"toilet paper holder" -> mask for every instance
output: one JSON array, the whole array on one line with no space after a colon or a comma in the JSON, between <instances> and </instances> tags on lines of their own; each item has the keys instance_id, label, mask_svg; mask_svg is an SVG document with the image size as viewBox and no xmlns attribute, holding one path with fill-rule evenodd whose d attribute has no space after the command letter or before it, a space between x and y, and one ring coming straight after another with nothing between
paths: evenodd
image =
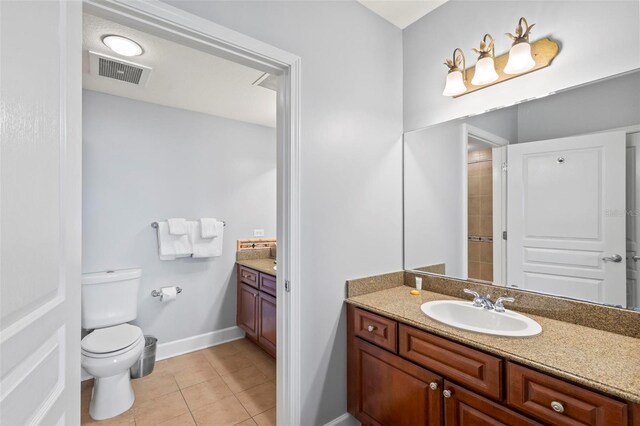
<instances>
[{"instance_id":1,"label":"toilet paper holder","mask_svg":"<svg viewBox=\"0 0 640 426\"><path fill-rule=\"evenodd\" d=\"M160 290L154 290L156 289L152 290L151 295L153 297L161 297L161 301L162 299L162 291ZM180 287L176 287L176 293L179 294L182 292L182 288Z\"/></svg>"}]
</instances>

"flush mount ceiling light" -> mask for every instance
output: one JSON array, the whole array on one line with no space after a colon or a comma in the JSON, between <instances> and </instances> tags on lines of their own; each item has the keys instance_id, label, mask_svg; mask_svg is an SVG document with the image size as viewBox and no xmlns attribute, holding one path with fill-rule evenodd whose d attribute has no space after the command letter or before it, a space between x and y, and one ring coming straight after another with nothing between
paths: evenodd
<instances>
[{"instance_id":1,"label":"flush mount ceiling light","mask_svg":"<svg viewBox=\"0 0 640 426\"><path fill-rule=\"evenodd\" d=\"M478 55L478 60L476 64L473 78L471 82L474 86L482 86L496 81L499 77L495 69L495 61L494 63L495 49L494 47L495 43L493 37L489 34L485 34L485 35L480 43L479 49L471 49Z\"/></svg>"},{"instance_id":2,"label":"flush mount ceiling light","mask_svg":"<svg viewBox=\"0 0 640 426\"><path fill-rule=\"evenodd\" d=\"M102 38L102 42L113 51L118 54L127 57L138 56L143 53L143 49L139 44L132 40L121 36L115 35L108 35Z\"/></svg>"},{"instance_id":3,"label":"flush mount ceiling light","mask_svg":"<svg viewBox=\"0 0 640 426\"><path fill-rule=\"evenodd\" d=\"M465 69L464 53L459 48L455 48L453 59L446 62L449 69L443 94L445 96L459 97L491 86L549 66L559 51L559 47L557 43L549 38L542 38L532 43L528 42L531 29L535 24L530 25L524 17L519 20L514 34L506 34L513 41L509 52L495 57L495 42L490 34L486 34L481 41L479 49L472 49L478 56L478 60L475 66ZM470 73L471 82L467 82L467 73Z\"/></svg>"},{"instance_id":4,"label":"flush mount ceiling light","mask_svg":"<svg viewBox=\"0 0 640 426\"><path fill-rule=\"evenodd\" d=\"M503 71L507 74L519 74L530 70L535 67L536 63L531 54L531 46L529 43L529 36L531 29L535 24L529 26L525 18L523 16L519 21L515 31L515 35L508 33L504 34L513 40L512 46L509 53L509 59Z\"/></svg>"},{"instance_id":5,"label":"flush mount ceiling light","mask_svg":"<svg viewBox=\"0 0 640 426\"><path fill-rule=\"evenodd\" d=\"M445 87L443 93L444 96L457 96L467 91L465 83L466 79L465 58L461 49L457 48L453 51L452 59L446 59L445 65L449 68Z\"/></svg>"}]
</instances>

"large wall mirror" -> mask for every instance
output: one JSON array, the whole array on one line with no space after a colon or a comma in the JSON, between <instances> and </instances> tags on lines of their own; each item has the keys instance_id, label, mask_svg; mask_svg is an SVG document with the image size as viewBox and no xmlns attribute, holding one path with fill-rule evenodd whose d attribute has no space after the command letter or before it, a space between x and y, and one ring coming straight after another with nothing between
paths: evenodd
<instances>
[{"instance_id":1,"label":"large wall mirror","mask_svg":"<svg viewBox=\"0 0 640 426\"><path fill-rule=\"evenodd\" d=\"M639 70L488 112L427 127L404 134L404 217L405 269L486 283L640 310L640 74Z\"/></svg>"}]
</instances>

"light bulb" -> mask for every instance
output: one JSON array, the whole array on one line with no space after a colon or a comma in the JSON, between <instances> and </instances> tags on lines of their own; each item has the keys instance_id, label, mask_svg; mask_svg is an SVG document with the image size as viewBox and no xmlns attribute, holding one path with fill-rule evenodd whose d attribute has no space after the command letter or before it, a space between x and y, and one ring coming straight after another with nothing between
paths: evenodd
<instances>
[{"instance_id":1,"label":"light bulb","mask_svg":"<svg viewBox=\"0 0 640 426\"><path fill-rule=\"evenodd\" d=\"M461 94L467 91L467 88L464 82L463 76L461 71L452 71L447 74L446 84L443 93L444 96L456 96Z\"/></svg>"},{"instance_id":2,"label":"light bulb","mask_svg":"<svg viewBox=\"0 0 640 426\"><path fill-rule=\"evenodd\" d=\"M478 86L485 85L496 81L499 77L495 70L494 60L491 56L487 56L478 60L475 67L475 72L471 84Z\"/></svg>"},{"instance_id":3,"label":"light bulb","mask_svg":"<svg viewBox=\"0 0 640 426\"><path fill-rule=\"evenodd\" d=\"M525 42L520 42L511 47L507 64L504 69L505 74L519 74L531 70L536 64L532 56L530 43Z\"/></svg>"},{"instance_id":4,"label":"light bulb","mask_svg":"<svg viewBox=\"0 0 640 426\"><path fill-rule=\"evenodd\" d=\"M129 57L134 56L140 56L143 52L142 47L134 41L124 37L115 35L110 35L103 38L103 43L113 51L120 55Z\"/></svg>"}]
</instances>

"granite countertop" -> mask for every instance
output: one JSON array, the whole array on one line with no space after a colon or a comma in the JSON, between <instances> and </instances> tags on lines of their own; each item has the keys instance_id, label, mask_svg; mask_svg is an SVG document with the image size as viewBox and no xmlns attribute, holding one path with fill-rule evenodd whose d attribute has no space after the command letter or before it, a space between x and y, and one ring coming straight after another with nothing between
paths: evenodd
<instances>
[{"instance_id":1,"label":"granite countertop","mask_svg":"<svg viewBox=\"0 0 640 426\"><path fill-rule=\"evenodd\" d=\"M494 336L465 331L438 322L426 316L420 309L420 305L426 302L436 300L461 300L454 297L422 290L420 295L413 296L408 293L413 289L407 286L399 286L388 289L348 298L347 303L358 306L424 330L531 367L635 403L640 403L640 339L621 335L534 315L526 314L541 325L543 330L540 335L526 338L517 338Z\"/></svg>"},{"instance_id":2,"label":"granite countertop","mask_svg":"<svg viewBox=\"0 0 640 426\"><path fill-rule=\"evenodd\" d=\"M272 268L276 265L274 263L275 259L271 258L258 258L260 259L255 259L237 260L237 264L256 270L262 273L274 276L276 276L277 271Z\"/></svg>"}]
</instances>

